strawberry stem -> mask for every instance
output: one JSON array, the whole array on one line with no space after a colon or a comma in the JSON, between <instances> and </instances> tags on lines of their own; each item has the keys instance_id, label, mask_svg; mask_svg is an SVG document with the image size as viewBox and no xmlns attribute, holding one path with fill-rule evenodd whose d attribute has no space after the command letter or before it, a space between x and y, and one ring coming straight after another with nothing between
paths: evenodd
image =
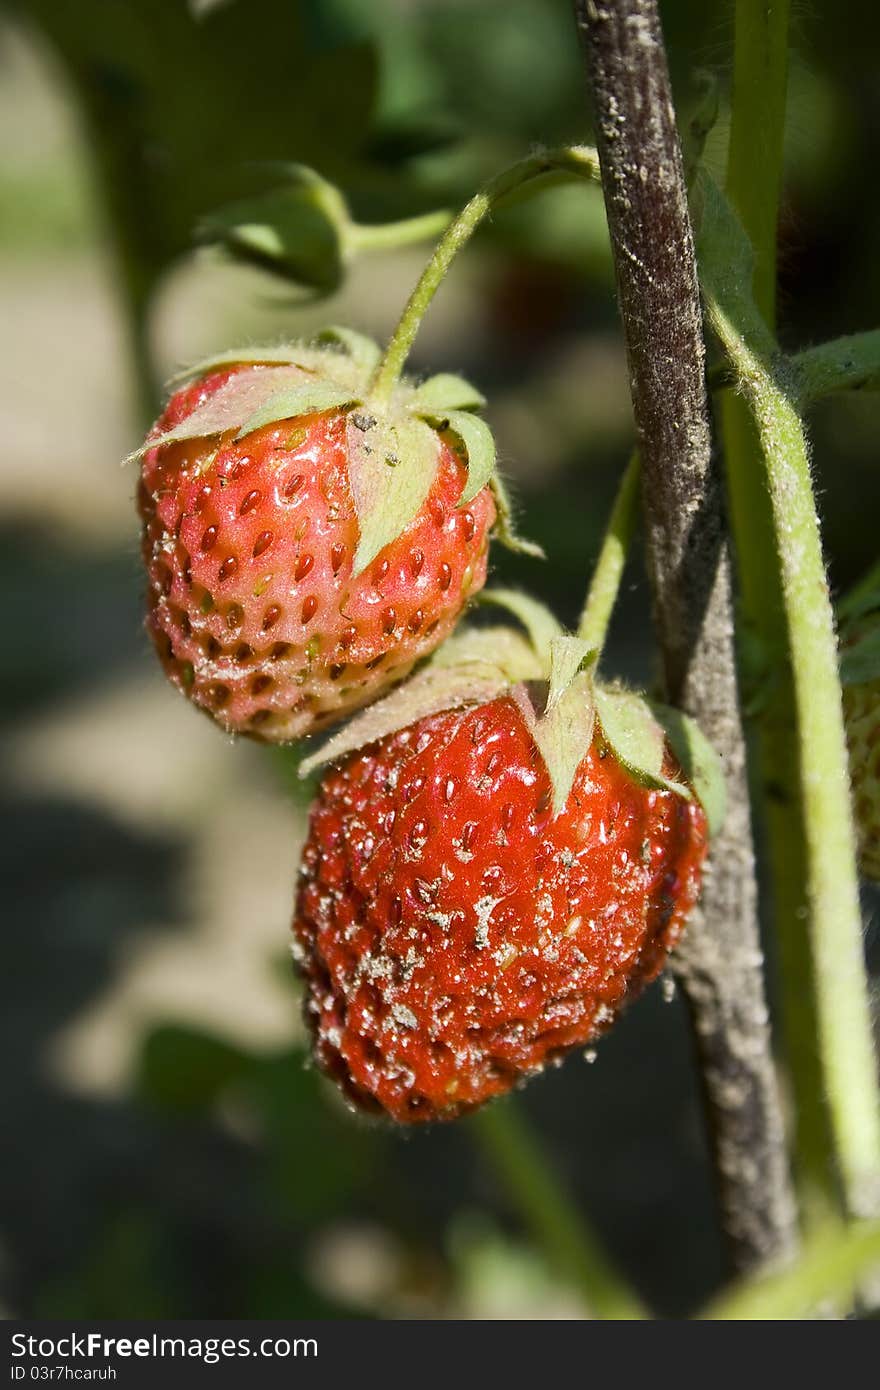
<instances>
[{"instance_id":1,"label":"strawberry stem","mask_svg":"<svg viewBox=\"0 0 880 1390\"><path fill-rule=\"evenodd\" d=\"M853 934L860 929L850 850L834 836L816 857L814 814L807 803L810 763L828 753L832 805L845 800L846 767L831 750L840 726L840 691L830 661L833 630L802 430L792 404L785 411L792 429L792 454L779 436L773 459L766 455L752 410L758 402L730 391L720 401L731 524L736 544L740 585L741 665L743 683L757 711L755 751L768 848L767 862L779 952L784 1045L793 1094L795 1167L802 1207L812 1221L840 1208L832 1159L835 1127L845 1150L852 1150L851 1123L835 1102L825 1103L836 1069L828 1050L836 1051L834 1019L821 1016L835 1006L819 984L818 934L850 939L842 957L852 964ZM722 302L721 309L733 309L729 345L744 328L739 350L758 347L765 385L772 391L771 361L779 354L774 338L777 224L782 174L788 55L789 1L737 0L730 149L726 190L754 251L754 264L735 288L745 303ZM785 371L785 387L799 405L840 385L865 385L877 371L880 334L866 334L802 352ZM780 490L785 474L797 479L798 510L814 563L808 582L816 588L802 614L795 614L789 592L792 533ZM810 662L818 656L819 704L833 711L831 728L823 731L821 749L807 749L799 704L812 702ZM818 920L817 876L825 853L842 857L836 892L820 909L832 913L826 923ZM840 1021L850 1019L855 1037L865 1020L858 997L852 1015L844 991L836 998ZM796 629L799 618L808 620L826 650L808 654ZM858 1064L848 1083L857 1089L866 1076ZM876 1108L866 1090L867 1114Z\"/></svg>"},{"instance_id":2,"label":"strawberry stem","mask_svg":"<svg viewBox=\"0 0 880 1390\"><path fill-rule=\"evenodd\" d=\"M389 223L373 224L350 223L347 232L348 244L356 251L378 251L398 248L428 240L441 234L451 222L453 215L449 210L443 209Z\"/></svg>"},{"instance_id":3,"label":"strawberry stem","mask_svg":"<svg viewBox=\"0 0 880 1390\"><path fill-rule=\"evenodd\" d=\"M767 863L776 934L779 942L783 1043L793 1091L793 1140L795 1175L803 1211L817 1219L837 1206L830 1160L831 1142L816 1043L817 1023L808 954L803 948L803 894L808 875L803 806L799 786L795 705L771 506L766 487L758 435L747 404L735 391L724 391L719 404L725 457L729 515L736 546L739 587L739 665L746 703L761 711L755 721L756 787L761 798L768 850ZM730 150L726 189L755 251L754 294L767 328L774 328L777 221L781 181L787 73L788 2L768 7L759 0L737 0ZM762 159L754 159L754 149L762 148Z\"/></svg>"},{"instance_id":4,"label":"strawberry stem","mask_svg":"<svg viewBox=\"0 0 880 1390\"><path fill-rule=\"evenodd\" d=\"M640 477L639 455L635 451L630 458L620 482L590 584L577 632L578 636L600 653L604 645L608 626L619 590L628 551L636 524Z\"/></svg>"},{"instance_id":5,"label":"strawberry stem","mask_svg":"<svg viewBox=\"0 0 880 1390\"><path fill-rule=\"evenodd\" d=\"M598 159L594 149L584 146L568 146L540 152L516 163L493 178L465 206L447 227L410 297L372 378L368 393L371 404L380 408L387 406L399 380L422 319L456 255L467 243L485 217L509 197L529 185L553 175L597 181L599 177Z\"/></svg>"},{"instance_id":6,"label":"strawberry stem","mask_svg":"<svg viewBox=\"0 0 880 1390\"><path fill-rule=\"evenodd\" d=\"M641 463L646 542L667 702L694 717L724 760L729 813L712 845L711 874L704 880L700 912L670 962L688 1005L701 1074L723 1222L733 1260L742 1270L788 1254L794 1242L795 1227L780 1098L772 1057L762 963L745 757L736 679L731 573L723 518L721 481L713 456L705 377L701 308L681 151L676 130L668 67L656 0L574 0L593 108Z\"/></svg>"},{"instance_id":7,"label":"strawberry stem","mask_svg":"<svg viewBox=\"0 0 880 1390\"><path fill-rule=\"evenodd\" d=\"M471 1121L472 1129L502 1179L510 1195L554 1269L582 1293L590 1314L604 1319L633 1320L649 1316L637 1296L619 1274L565 1192L537 1138L512 1098L497 1100L476 1113Z\"/></svg>"},{"instance_id":8,"label":"strawberry stem","mask_svg":"<svg viewBox=\"0 0 880 1390\"><path fill-rule=\"evenodd\" d=\"M748 242L720 193L707 183L704 191L703 284L709 318L734 368L757 430L758 461L771 508L773 550L790 673L794 723L786 741L803 818L802 880L792 883L790 862L775 863L777 920L783 951L783 968L800 960L800 976L809 968L812 1001L818 1030L818 1079L814 1064L804 1073L807 1019L800 1000L791 998L794 980L784 975L790 1046L797 1045L793 1078L800 1112L801 1161L811 1182L822 1183L826 1166L816 1108L824 1095L849 1214L864 1217L880 1211L880 1113L867 981L865 974L854 833L836 641L804 431L795 403L790 367L753 298ZM747 532L738 536L741 568L748 573L756 537L751 517ZM791 918L780 919L779 887ZM812 1125L808 1136L803 1131L805 1115ZM816 1093L804 1095L808 1078Z\"/></svg>"},{"instance_id":9,"label":"strawberry stem","mask_svg":"<svg viewBox=\"0 0 880 1390\"><path fill-rule=\"evenodd\" d=\"M858 1287L880 1264L880 1222L855 1222L845 1226L830 1221L815 1232L796 1261L788 1267L772 1271L762 1278L752 1279L725 1292L697 1315L701 1320L796 1320L814 1318L829 1308L839 1308L844 1316L855 1303Z\"/></svg>"}]
</instances>

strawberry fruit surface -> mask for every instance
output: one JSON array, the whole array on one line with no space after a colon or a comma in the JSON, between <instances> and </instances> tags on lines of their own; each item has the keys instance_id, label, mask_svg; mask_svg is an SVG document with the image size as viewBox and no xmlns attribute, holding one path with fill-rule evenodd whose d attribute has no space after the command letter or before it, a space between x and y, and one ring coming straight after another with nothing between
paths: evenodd
<instances>
[{"instance_id":1,"label":"strawberry fruit surface","mask_svg":"<svg viewBox=\"0 0 880 1390\"><path fill-rule=\"evenodd\" d=\"M307 985L306 1010L318 1063L360 1107L380 1109L401 1123L447 1119L474 1107L604 1032L629 1000L658 974L696 899L706 846L706 816L700 804L666 788L641 784L617 759L597 721L561 812L553 814L551 778L516 700L504 695L474 708L442 711L368 745L325 773L314 807L303 861L294 927L296 956ZM667 748L663 755L665 773L679 773Z\"/></svg>"},{"instance_id":2,"label":"strawberry fruit surface","mask_svg":"<svg viewBox=\"0 0 880 1390\"><path fill-rule=\"evenodd\" d=\"M489 533L497 512L488 486L462 502L469 471L454 436L419 422L419 445L428 448L426 485L400 526L362 568L356 563L362 529L351 484L352 441L367 440L376 421L356 406L309 409L326 398L315 392L286 417L283 393L268 421L251 429L186 430L189 421L207 419L212 403L237 388L244 373L260 387L259 372L278 372L277 366L232 363L210 371L176 392L143 451L139 499L148 582L149 630L170 680L225 728L271 741L294 740L360 707L400 680L449 634L467 600L485 582ZM390 477L399 461L391 455L386 471ZM381 520L383 498L372 500Z\"/></svg>"}]
</instances>

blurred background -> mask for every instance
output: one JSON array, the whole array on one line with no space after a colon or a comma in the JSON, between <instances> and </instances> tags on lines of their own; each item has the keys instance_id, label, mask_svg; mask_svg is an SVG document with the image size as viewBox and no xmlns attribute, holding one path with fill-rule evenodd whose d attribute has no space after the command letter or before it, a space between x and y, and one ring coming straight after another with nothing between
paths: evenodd
<instances>
[{"instance_id":1,"label":"blurred background","mask_svg":"<svg viewBox=\"0 0 880 1390\"><path fill-rule=\"evenodd\" d=\"M461 203L485 177L538 144L590 138L578 52L568 0L15 0L0 2L0 408L2 412L0 854L3 870L0 1215L0 1294L6 1314L72 1317L580 1317L591 1310L534 1241L472 1122L403 1134L351 1117L307 1062L286 942L306 804L285 758L224 737L166 685L144 634L133 469L120 466L153 410L155 386L177 365L235 342L297 336L334 321L386 336L426 256L423 248L361 258L325 300L193 245L194 227L221 206L277 184L279 161L303 160L339 184L363 224ZM586 188L561 188L497 216L455 267L418 337L413 367L463 371L482 387L526 532L546 547L546 565L495 554L495 579L528 585L572 621L633 436L600 197ZM657 1311L680 1317L720 1285L723 1269L684 1011L670 991L656 986L610 1034L589 1066L579 1055L533 1083L521 1098L553 1166L619 1268ZM842 11L803 5L796 16L781 253L781 338L790 347L880 323L880 185L871 177L880 140L880 9L864 0ZM817 479L834 584L841 591L876 557L880 491L880 398L831 400L811 418ZM700 67L721 80L721 115L706 156L722 172L733 9L725 0L668 0L661 5L680 113L686 117ZM648 683L653 672L646 588L636 560L614 624L608 669ZM877 966L876 901L867 903L868 950Z\"/></svg>"}]
</instances>

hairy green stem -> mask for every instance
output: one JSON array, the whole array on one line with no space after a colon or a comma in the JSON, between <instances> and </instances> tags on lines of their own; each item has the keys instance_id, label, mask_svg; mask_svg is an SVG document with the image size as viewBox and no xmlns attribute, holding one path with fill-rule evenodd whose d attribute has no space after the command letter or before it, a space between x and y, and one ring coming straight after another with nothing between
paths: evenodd
<instances>
[{"instance_id":1,"label":"hairy green stem","mask_svg":"<svg viewBox=\"0 0 880 1390\"><path fill-rule=\"evenodd\" d=\"M410 297L371 382L369 392L371 401L379 406L387 404L399 379L422 318L444 278L454 257L464 247L485 217L505 199L528 184L552 174L560 174L595 181L599 178L598 156L590 147L572 146L540 152L521 161L500 173L472 198L448 226Z\"/></svg>"},{"instance_id":2,"label":"hairy green stem","mask_svg":"<svg viewBox=\"0 0 880 1390\"><path fill-rule=\"evenodd\" d=\"M472 1118L471 1127L554 1270L581 1291L591 1314L606 1319L636 1319L648 1316L639 1299L613 1267L595 1237L568 1198L539 1143L511 1098L491 1103Z\"/></svg>"},{"instance_id":3,"label":"hairy green stem","mask_svg":"<svg viewBox=\"0 0 880 1390\"><path fill-rule=\"evenodd\" d=\"M805 874L796 926L808 932L822 1084L848 1210L857 1217L875 1213L880 1199L880 1111L863 949L849 783L835 634L803 428L795 403L797 389L751 294L751 261L747 242L719 192L707 179L703 186L702 266L704 295L710 320L730 360L757 427L761 461L771 508L794 697L797 779L803 811Z\"/></svg>"},{"instance_id":4,"label":"hairy green stem","mask_svg":"<svg viewBox=\"0 0 880 1390\"><path fill-rule=\"evenodd\" d=\"M781 1320L806 1319L816 1315L818 1309L830 1304L840 1308L851 1308L864 1278L880 1263L880 1222L858 1222L847 1226L832 1224L820 1229L811 1239L796 1262L788 1268L748 1282L736 1287L711 1303L699 1316L709 1320Z\"/></svg>"},{"instance_id":5,"label":"hairy green stem","mask_svg":"<svg viewBox=\"0 0 880 1390\"><path fill-rule=\"evenodd\" d=\"M818 1025L803 927L808 869L804 812L800 786L796 711L785 610L772 513L756 427L745 400L727 391L720 401L729 508L739 580L738 620L740 672L746 707L756 718L757 788L762 806L775 928L779 947L784 1042L794 1103L795 1164L802 1204L809 1213L821 1214L834 1206L833 1178L829 1161L831 1148L815 1039ZM755 252L750 276L753 298L768 330L775 321L777 221L781 186L788 59L788 0L737 0L729 162L727 192Z\"/></svg>"},{"instance_id":6,"label":"hairy green stem","mask_svg":"<svg viewBox=\"0 0 880 1390\"><path fill-rule=\"evenodd\" d=\"M599 652L604 645L608 626L619 590L629 548L636 525L639 499L640 470L638 452L633 452L620 482L589 588L578 629L578 636Z\"/></svg>"}]
</instances>

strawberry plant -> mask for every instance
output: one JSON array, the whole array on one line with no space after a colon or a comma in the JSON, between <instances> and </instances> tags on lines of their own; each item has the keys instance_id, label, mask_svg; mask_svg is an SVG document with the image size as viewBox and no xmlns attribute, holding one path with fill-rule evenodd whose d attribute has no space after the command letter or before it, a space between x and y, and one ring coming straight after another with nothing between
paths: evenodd
<instances>
[{"instance_id":1,"label":"strawberry plant","mask_svg":"<svg viewBox=\"0 0 880 1390\"><path fill-rule=\"evenodd\" d=\"M657 0L574 1L596 145L550 145L501 170L454 215L419 198L372 224L353 215L354 190L366 180L357 134L371 116L376 72L353 51L306 77L287 118L309 128L308 164L287 160L275 103L255 142L275 163L269 187L225 187L200 155L211 129L184 79L194 69L205 98L226 76L213 47L199 60L179 14L162 6L160 42L143 44L144 71L171 57L181 75L174 105L146 104L140 119L153 136L175 121L189 132L176 184L122 123L106 140L103 179L117 190L114 230L145 410L155 394L145 312L161 271L193 236L316 296L336 291L361 255L438 239L384 348L348 325L275 346L233 345L184 372L135 453L150 636L170 682L225 731L295 748L313 800L296 889L291 940L314 1062L350 1105L395 1125L467 1122L555 1266L603 1316L634 1317L647 1313L580 1217L508 1093L601 1038L664 969L687 1003L720 1219L735 1286L704 1309L709 1317L801 1316L875 1309L880 1250L880 1109L858 877L880 878L880 658L876 569L833 610L804 419L821 398L880 385L880 335L873 330L790 352L776 338L777 247L789 50L789 5L737 0L726 174L703 154L719 105L714 79L677 126ZM634 442L574 632L525 592L486 587L492 538L538 562L540 548L519 536L489 425L493 403L445 364L423 381L405 372L419 326L458 256L485 221L515 216L561 183L601 187L631 394ZM659 674L650 695L630 688L607 669L606 636L641 515ZM99 125L116 99L74 63L90 124ZM145 251L134 164L162 215ZM321 133L350 74L334 155ZM130 20L114 13L101 40L109 62ZM231 120L221 127L245 163L258 153ZM79 36L60 22L58 42L75 54ZM288 90L270 52L267 87ZM241 38L241 5L221 22ZM768 908L761 923L760 862Z\"/></svg>"}]
</instances>

